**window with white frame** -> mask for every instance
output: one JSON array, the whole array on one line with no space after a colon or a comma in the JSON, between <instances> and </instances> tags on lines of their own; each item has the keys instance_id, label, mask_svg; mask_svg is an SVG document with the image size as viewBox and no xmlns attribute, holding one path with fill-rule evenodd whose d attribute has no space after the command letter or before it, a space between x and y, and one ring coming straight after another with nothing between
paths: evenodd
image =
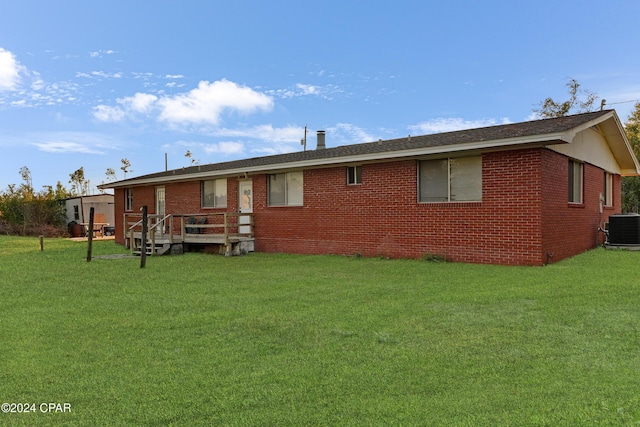
<instances>
[{"instance_id":1,"label":"window with white frame","mask_svg":"<svg viewBox=\"0 0 640 427\"><path fill-rule=\"evenodd\" d=\"M268 192L269 206L303 206L303 171L293 172L273 174L269 175L269 187Z\"/></svg>"},{"instance_id":2,"label":"window with white frame","mask_svg":"<svg viewBox=\"0 0 640 427\"><path fill-rule=\"evenodd\" d=\"M613 175L605 171L604 174L604 194L603 192L604 200L604 205L608 207L613 206Z\"/></svg>"},{"instance_id":3,"label":"window with white frame","mask_svg":"<svg viewBox=\"0 0 640 427\"><path fill-rule=\"evenodd\" d=\"M362 182L362 167L360 166L348 166L347 169L347 184L350 185L354 185L361 184Z\"/></svg>"},{"instance_id":4,"label":"window with white frame","mask_svg":"<svg viewBox=\"0 0 640 427\"><path fill-rule=\"evenodd\" d=\"M133 189L131 188L125 188L124 193L125 211L133 211Z\"/></svg>"},{"instance_id":5,"label":"window with white frame","mask_svg":"<svg viewBox=\"0 0 640 427\"><path fill-rule=\"evenodd\" d=\"M582 203L583 187L583 163L570 159L568 166L568 203L580 204Z\"/></svg>"},{"instance_id":6,"label":"window with white frame","mask_svg":"<svg viewBox=\"0 0 640 427\"><path fill-rule=\"evenodd\" d=\"M419 161L419 202L441 202L482 201L482 160L481 156Z\"/></svg>"},{"instance_id":7,"label":"window with white frame","mask_svg":"<svg viewBox=\"0 0 640 427\"><path fill-rule=\"evenodd\" d=\"M203 208L223 208L227 207L227 179L216 179L214 180L210 180L202 181L201 186L201 203Z\"/></svg>"}]
</instances>

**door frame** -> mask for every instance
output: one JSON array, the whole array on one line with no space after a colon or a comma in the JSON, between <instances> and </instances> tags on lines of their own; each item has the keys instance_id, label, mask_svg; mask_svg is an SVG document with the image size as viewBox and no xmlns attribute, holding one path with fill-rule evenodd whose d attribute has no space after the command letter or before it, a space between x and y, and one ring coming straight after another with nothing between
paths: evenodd
<instances>
[{"instance_id":1,"label":"door frame","mask_svg":"<svg viewBox=\"0 0 640 427\"><path fill-rule=\"evenodd\" d=\"M165 186L155 186L155 214L164 217L166 214L166 191ZM156 233L161 235L164 234L165 229L164 231L165 225L163 220L162 224L156 228ZM160 199L159 195L160 191L162 194L162 203L160 203Z\"/></svg>"}]
</instances>

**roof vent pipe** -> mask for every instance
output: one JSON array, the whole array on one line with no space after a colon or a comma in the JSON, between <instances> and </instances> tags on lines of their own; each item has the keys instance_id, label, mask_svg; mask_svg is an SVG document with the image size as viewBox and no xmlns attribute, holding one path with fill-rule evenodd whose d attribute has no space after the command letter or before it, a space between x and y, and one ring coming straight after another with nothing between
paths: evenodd
<instances>
[{"instance_id":1,"label":"roof vent pipe","mask_svg":"<svg viewBox=\"0 0 640 427\"><path fill-rule=\"evenodd\" d=\"M325 138L325 131L323 130L318 130L317 133L317 150L324 149L326 149Z\"/></svg>"}]
</instances>

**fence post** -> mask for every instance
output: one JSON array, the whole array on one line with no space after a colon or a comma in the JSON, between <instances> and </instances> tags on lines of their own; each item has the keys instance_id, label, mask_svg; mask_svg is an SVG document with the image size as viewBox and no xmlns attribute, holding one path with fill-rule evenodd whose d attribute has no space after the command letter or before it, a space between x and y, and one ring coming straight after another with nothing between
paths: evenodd
<instances>
[{"instance_id":1,"label":"fence post","mask_svg":"<svg viewBox=\"0 0 640 427\"><path fill-rule=\"evenodd\" d=\"M89 217L88 234L88 241L87 258L87 262L90 262L92 257L92 248L93 234L94 216L94 212L95 208L91 206L90 211Z\"/></svg>"},{"instance_id":2,"label":"fence post","mask_svg":"<svg viewBox=\"0 0 640 427\"><path fill-rule=\"evenodd\" d=\"M142 212L142 222L141 245L141 259L140 268L144 268L146 265L146 250L147 228L147 224L148 216L147 214L148 208L146 205L141 208Z\"/></svg>"}]
</instances>

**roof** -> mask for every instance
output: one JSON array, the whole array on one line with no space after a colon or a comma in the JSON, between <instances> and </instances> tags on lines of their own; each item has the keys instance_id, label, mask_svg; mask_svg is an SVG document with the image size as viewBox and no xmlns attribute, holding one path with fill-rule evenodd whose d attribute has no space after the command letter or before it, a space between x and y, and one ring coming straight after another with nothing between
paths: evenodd
<instances>
[{"instance_id":1,"label":"roof","mask_svg":"<svg viewBox=\"0 0 640 427\"><path fill-rule=\"evenodd\" d=\"M85 200L93 198L113 198L114 196L113 194L105 193L100 193L102 194L85 195L81 195L73 196L62 199L60 200L62 201L66 201L80 199Z\"/></svg>"},{"instance_id":2,"label":"roof","mask_svg":"<svg viewBox=\"0 0 640 427\"><path fill-rule=\"evenodd\" d=\"M401 138L341 146L330 148L251 158L226 162L194 166L155 173L101 185L102 189L221 176L237 174L243 174L309 167L313 166L318 167L343 163L371 161L474 150L492 150L515 146L522 147L570 143L577 132L606 121L610 122L605 137L609 136L615 140L612 150L624 165L623 169L632 170L637 174L640 167L632 152L619 120L614 110L599 111L562 117L471 129L444 133L405 137Z\"/></svg>"}]
</instances>

